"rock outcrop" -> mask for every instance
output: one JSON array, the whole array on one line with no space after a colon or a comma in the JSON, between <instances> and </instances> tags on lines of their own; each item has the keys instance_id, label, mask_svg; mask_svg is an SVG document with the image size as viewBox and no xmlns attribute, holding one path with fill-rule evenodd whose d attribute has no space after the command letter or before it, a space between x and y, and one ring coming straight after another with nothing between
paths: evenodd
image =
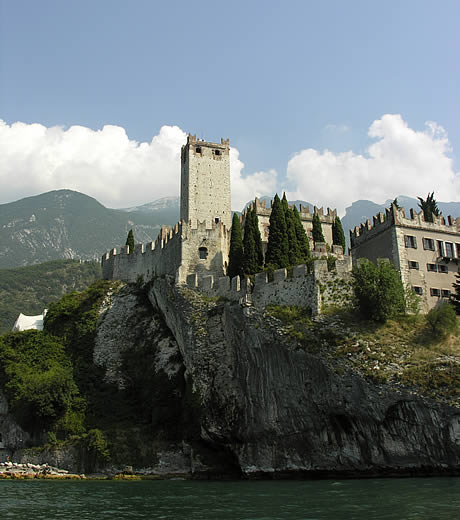
<instances>
[{"instance_id":1,"label":"rock outcrop","mask_svg":"<svg viewBox=\"0 0 460 520\"><path fill-rule=\"evenodd\" d=\"M186 371L199 397L201 409L201 437L212 444L231 453L245 476L288 476L313 474L426 474L458 471L460 462L460 409L438 404L428 399L386 386L373 383L350 371L340 375L320 356L302 348L269 324L262 313L236 304L208 302L192 291L174 288L164 279L158 279L150 288L149 297L153 305L159 309L178 344Z\"/></svg>"}]
</instances>

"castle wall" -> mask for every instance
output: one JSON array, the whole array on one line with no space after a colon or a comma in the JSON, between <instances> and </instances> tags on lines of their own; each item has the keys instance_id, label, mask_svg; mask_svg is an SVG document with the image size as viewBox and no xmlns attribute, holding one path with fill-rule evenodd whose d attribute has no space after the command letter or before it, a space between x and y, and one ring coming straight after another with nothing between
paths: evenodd
<instances>
[{"instance_id":1,"label":"castle wall","mask_svg":"<svg viewBox=\"0 0 460 520\"><path fill-rule=\"evenodd\" d=\"M186 144L182 147L181 158L181 202L180 219L186 221L195 220L209 223L218 219L225 224L228 230L231 226L232 218L230 196L230 174L229 151L229 140L222 139L220 144L197 140L195 136L189 135Z\"/></svg>"},{"instance_id":2,"label":"castle wall","mask_svg":"<svg viewBox=\"0 0 460 520\"><path fill-rule=\"evenodd\" d=\"M213 223L207 227L205 223L192 222L190 226L182 222L173 228L163 227L155 243L141 244L136 244L134 252L130 253L127 245L118 249L114 249L102 257L102 273L104 279L116 279L131 283L136 282L141 276L145 282L151 279L155 276L172 275L177 283L185 283L187 275L193 272L197 272L200 278L207 274L212 273L219 277L225 275L224 270L228 263L229 233L222 223ZM206 248L206 258L200 259L199 248Z\"/></svg>"},{"instance_id":3,"label":"castle wall","mask_svg":"<svg viewBox=\"0 0 460 520\"><path fill-rule=\"evenodd\" d=\"M330 305L341 307L350 304L352 293L350 264L346 259L337 263L337 269L329 273L326 260L318 260L313 263L313 273L308 273L305 264L293 268L292 276L287 276L287 269L280 269L274 272L272 281L268 281L268 277L266 272L257 273L252 283L249 278L242 279L238 276L231 280L227 277L215 277L211 275L198 279L197 274L190 274L187 278L187 284L189 288L196 289L210 297L219 297L245 305L251 305L262 310L269 305L284 305L305 307L311 309L313 315L319 314L325 306Z\"/></svg>"},{"instance_id":4,"label":"castle wall","mask_svg":"<svg viewBox=\"0 0 460 520\"><path fill-rule=\"evenodd\" d=\"M310 249L313 250L314 246L312 235L313 223L312 223L314 214L318 214L321 222L324 237L326 242L331 246L333 241L332 234L332 225L334 222L337 215L336 210L327 209L327 213L324 215L324 209L314 207L312 214L310 211L310 207L301 205L299 212L302 224L310 243ZM259 229L263 243L267 243L269 234L269 221L271 213L271 208L267 208L265 200L261 201L256 198L255 201L256 212L258 217Z\"/></svg>"}]
</instances>

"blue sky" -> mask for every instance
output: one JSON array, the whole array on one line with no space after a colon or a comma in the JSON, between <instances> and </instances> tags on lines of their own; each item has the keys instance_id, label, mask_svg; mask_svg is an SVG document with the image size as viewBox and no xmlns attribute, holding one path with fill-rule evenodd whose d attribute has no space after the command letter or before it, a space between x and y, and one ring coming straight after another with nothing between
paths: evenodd
<instances>
[{"instance_id":1,"label":"blue sky","mask_svg":"<svg viewBox=\"0 0 460 520\"><path fill-rule=\"evenodd\" d=\"M212 141L227 136L238 153L240 183L249 176L252 180L240 194L243 199L252 187L260 195L265 187L286 190L314 203L346 206L358 198L383 196L383 191L363 192L323 201L312 200L328 193L315 187L308 193L308 177L316 166L329 173L324 179L340 177L340 168L352 177L356 157L370 158L369 145L392 141L395 154L395 140L404 125L413 132L406 139L421 137L420 146L426 148L427 121L434 121L440 128L432 139L431 170L436 170L436 160L447 160L439 171L450 178L444 187L439 177L432 189L457 197L460 144L460 30L460 1L427 2L423 1L321 1L172 2L103 0L53 1L0 0L0 116L9 130L15 122L38 123L47 129L60 125L62 132L77 124L94 132L110 124L124 129L130 141L151 143L162 127L176 127ZM36 178L3 196L12 199L48 187L66 187L57 183L79 177L68 162L65 176L62 172L43 187ZM393 155L375 170L374 163L359 166L364 181L381 176L396 163ZM387 114L400 115L399 124L396 118L372 137L368 135L370 126ZM145 202L169 194L153 185L151 194L138 194L128 202ZM16 155L3 169L11 176L25 166ZM428 170L417 187L422 195L430 187ZM114 195L103 202L118 207L123 202ZM413 171L429 159L417 157ZM409 165L397 163L400 172L406 172ZM30 153L26 144L15 155ZM88 194L100 194L88 183ZM398 152L399 159L415 152ZM39 166L34 165L35 176L40 177ZM407 185L418 179L414 172ZM16 144L21 138L20 132L15 132ZM126 171L135 178L142 173ZM11 143L11 133L3 139ZM296 166L288 162L297 157ZM351 151L352 157L339 154ZM84 192L81 183L73 184Z\"/></svg>"}]
</instances>

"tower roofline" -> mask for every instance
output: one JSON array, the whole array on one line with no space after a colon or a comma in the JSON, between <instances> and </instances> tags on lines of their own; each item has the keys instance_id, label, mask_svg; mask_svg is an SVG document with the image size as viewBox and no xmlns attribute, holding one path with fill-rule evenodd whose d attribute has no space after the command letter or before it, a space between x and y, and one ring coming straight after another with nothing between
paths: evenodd
<instances>
[{"instance_id":1,"label":"tower roofline","mask_svg":"<svg viewBox=\"0 0 460 520\"><path fill-rule=\"evenodd\" d=\"M212 147L223 148L228 148L229 146L229 138L226 139L222 138L220 143L216 143L208 141L202 140L196 138L196 134L193 135L189 133L187 137L187 145L192 144L198 144L198 142L200 146Z\"/></svg>"}]
</instances>

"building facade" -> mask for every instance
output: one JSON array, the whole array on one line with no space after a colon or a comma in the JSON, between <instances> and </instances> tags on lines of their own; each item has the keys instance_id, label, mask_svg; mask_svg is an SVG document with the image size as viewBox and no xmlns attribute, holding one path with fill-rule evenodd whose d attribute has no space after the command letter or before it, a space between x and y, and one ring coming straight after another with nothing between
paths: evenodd
<instances>
[{"instance_id":1,"label":"building facade","mask_svg":"<svg viewBox=\"0 0 460 520\"><path fill-rule=\"evenodd\" d=\"M350 232L351 253L353 265L361 258L367 258L375 263L380 258L389 258L400 272L404 285L409 286L422 298L422 311L426 312L442 301L449 299L460 265L460 218L455 219L434 216L434 222L425 222L423 212L417 213L411 209L409 216L405 215L405 210L392 205L385 214L379 213L373 220L372 224L368 221Z\"/></svg>"}]
</instances>

